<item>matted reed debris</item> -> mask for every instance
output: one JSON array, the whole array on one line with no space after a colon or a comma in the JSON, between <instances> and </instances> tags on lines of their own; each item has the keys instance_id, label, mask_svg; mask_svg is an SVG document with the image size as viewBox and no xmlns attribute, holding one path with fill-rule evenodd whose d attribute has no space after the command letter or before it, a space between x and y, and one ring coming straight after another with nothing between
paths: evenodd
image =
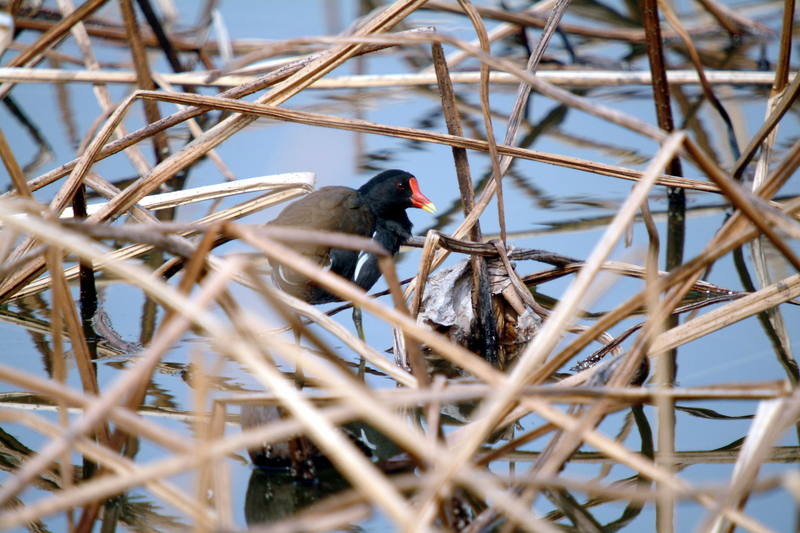
<instances>
[{"instance_id":1,"label":"matted reed debris","mask_svg":"<svg viewBox=\"0 0 800 533\"><path fill-rule=\"evenodd\" d=\"M793 355L800 291L796 183L790 182L800 164L796 102L800 81L792 65L795 1L669 3L547 0L536 3L404 0L303 5L303 19L326 20L329 34L273 40L266 34L231 40L242 6L211 0L182 13L170 0L11 1L0 2L0 154L9 179L0 203L0 315L6 344L0 367L0 529L51 530L327 531L353 527L405 531L716 531L796 529L800 510L798 366ZM453 203L434 228L409 241L402 279L390 255L378 261L391 298L373 296L296 253L297 242L323 242L380 253L373 242L346 235L263 226L241 218L296 198L316 186L310 160L297 160L290 175L270 168L273 151L256 154L265 177L239 176L229 154L253 152L245 140L258 120L271 128L349 134L362 176L407 156L401 151L368 152L364 136L432 153L443 145L452 149ZM536 189L548 186L548 171L562 180L590 176L600 192L624 179L632 184L606 216L559 218L549 227L527 222L517 196L522 189L545 211L554 197ZM276 290L266 275L268 257L304 274L395 335L360 339L334 310L312 306ZM760 324L759 374L718 369L712 333L736 367L745 357L720 339L742 336L741 323ZM417 127L366 121L371 106L420 98L436 109ZM531 247L527 238L582 231L594 229L582 258ZM46 117L32 97L46 83L60 112ZM712 283L713 273L732 258L739 274ZM98 110L76 109L75 93L95 98ZM530 148L544 136L570 154ZM616 250L632 238L640 240L642 257ZM565 116L577 113L591 127L577 133ZM756 105L764 120L746 125L747 106ZM687 374L686 355L710 369ZM726 211L711 228L694 218ZM369 74L365 59L381 63L380 75ZM199 187L192 176L217 176ZM116 315L127 298L125 324ZM132 300L145 302L134 319Z\"/></svg>"}]
</instances>

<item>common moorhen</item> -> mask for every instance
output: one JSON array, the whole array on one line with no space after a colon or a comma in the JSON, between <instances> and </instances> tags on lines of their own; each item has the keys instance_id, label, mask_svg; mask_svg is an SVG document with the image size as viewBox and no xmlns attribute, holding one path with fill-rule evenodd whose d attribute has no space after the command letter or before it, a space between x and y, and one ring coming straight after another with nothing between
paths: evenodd
<instances>
[{"instance_id":1,"label":"common moorhen","mask_svg":"<svg viewBox=\"0 0 800 533\"><path fill-rule=\"evenodd\" d=\"M415 207L434 213L435 205L420 192L416 177L402 170L387 170L375 176L357 190L342 186L330 186L321 188L286 206L270 225L291 226L371 237L392 254L396 254L401 246L411 235L412 224L406 213L406 208ZM355 283L365 290L369 290L380 276L377 259L373 254L334 248L322 245L308 244L294 246L295 250L322 266ZM274 281L282 290L311 304L319 304L340 300L338 298L299 273L276 262L271 262Z\"/></svg>"}]
</instances>

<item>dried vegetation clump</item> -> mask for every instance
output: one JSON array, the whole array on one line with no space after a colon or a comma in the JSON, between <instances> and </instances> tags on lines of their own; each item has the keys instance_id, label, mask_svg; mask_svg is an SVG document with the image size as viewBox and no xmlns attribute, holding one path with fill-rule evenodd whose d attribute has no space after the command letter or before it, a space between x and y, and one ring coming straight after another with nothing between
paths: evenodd
<instances>
[{"instance_id":1,"label":"dried vegetation clump","mask_svg":"<svg viewBox=\"0 0 800 533\"><path fill-rule=\"evenodd\" d=\"M230 467L245 449L269 455L282 449L287 471L253 472L245 503L247 519L279 531L331 530L365 520L377 509L397 530L600 531L621 529L648 507L657 511L645 528L673 531L677 502L690 501L703 510L698 529L767 531L768 515L749 512L749 497L762 491L790 494L796 515L800 478L793 468L771 477L758 474L764 461L797 461L796 450L775 447L800 416L797 368L779 307L800 295L800 274L772 280L765 265L767 247L797 271L798 198L777 196L800 164L800 140L781 145L779 128L800 92L800 78L790 72L795 2L763 3L740 11L715 0L699 0L690 17L680 16L668 1L644 0L625 17L606 5L550 0L519 10L444 1L398 0L366 13L339 35L240 42L228 39L214 1L203 3L197 27L177 33L172 2L145 0L32 2L13 0L2 5L0 95L13 121L0 130L0 153L11 185L0 201L0 292L4 322L34 334L48 360L47 373L34 373L9 349L0 365L3 421L39 435L36 452L3 431L0 528L46 529L59 514L74 531L91 531L98 520L110 531L119 523L138 530L243 530L234 506ZM416 276L403 288L390 257L380 262L392 299L376 299L297 254L292 244L331 238L306 231L278 231L235 220L311 191L315 177L307 172L238 179L215 150L261 118L451 147L464 217L449 235L432 230L409 243L422 247ZM503 190L514 162L522 159L593 173L596 180L629 180L633 187L583 260L511 245ZM738 381L683 388L675 365L677 348L756 314L762 318L788 377L773 382ZM527 148L519 132L532 93L634 133L655 151L637 150L622 157L644 163L642 170ZM373 87L406 87L435 91L448 132L402 127L292 108L291 98L312 87L318 90ZM263 275L264 257L282 262L392 327L394 359L358 338L340 321L275 289ZM683 452L675 444L676 409L717 419L716 411L675 405L691 399L760 402L742 442L721 451ZM40 132L13 97L33 83L51 83L60 94L73 84L91 83L101 111L82 133L66 113L49 131ZM147 294L149 331L136 345L119 340L96 298L102 284L114 282ZM183 373L194 408L179 414L145 405L167 353L190 335L202 338ZM683 255L687 191L723 200L731 214L696 255ZM764 123L747 137L736 131L719 89L763 86ZM657 121L650 123L591 99L594 88L645 84ZM702 280L716 260L752 246L755 282L743 292ZM408 59L408 71L378 76L328 76L337 67L378 51ZM622 42L646 54L649 72L599 67L587 47ZM639 279L638 290L605 313L588 316L583 311L610 274ZM609 260L637 219L648 229L647 255L640 265ZM409 21L420 13L449 12L475 31L472 43ZM244 193L260 193L192 221L175 222L177 206ZM223 361L234 361L249 372L265 392L239 393L216 382ZM687 464L735 462L723 483L699 484L680 474ZM671 106L690 118L705 101L721 124L713 140L690 120L678 127ZM40 173L50 154L47 138L67 131L76 156ZM727 64L720 43L769 49L767 72L737 55ZM207 159L219 170L220 185L183 190L190 169ZM572 65L553 68L549 51L556 39L583 44ZM647 203L655 188L668 191L667 231L660 234ZM477 123L460 124L469 110L452 85L468 83L480 98ZM104 175L97 164L107 158L127 158L137 171L133 179ZM39 144L25 165L8 142L12 131L23 131ZM540 300L536 286L569 275L569 285L553 305ZM241 289L276 311L283 323L261 317L233 295ZM493 90L516 86L515 105L500 117L490 104ZM474 186L467 154L488 153L488 179ZM497 205L499 236L486 237L479 224L490 201ZM626 502L621 516L606 524L593 510L612 500ZM528 58L516 57L493 45L522 35ZM594 459L607 465L590 481L568 468ZM619 411L630 414L621 433L611 436L600 424ZM127 64L101 63L106 46L129 51ZM105 357L120 361L115 379L104 381L97 368ZM252 253L215 253L215 245L235 238ZM736 162L722 165L711 147L728 146ZM169 426L172 415L191 424L191 438ZM137 458L141 441L160 450L161 457ZM380 373L397 387L375 387L364 374ZM150 65L156 50L173 71L160 73ZM621 465L632 475L612 482L609 465ZM670 70L665 53L680 54L686 64ZM698 88L696 102L688 102L678 86ZM251 422L233 429L241 404ZM645 410L651 404L658 431L653 437ZM772 25L758 21L758 7L772 12ZM188 488L175 480L184 472L195 476ZM450 254L461 254L461 262L440 268ZM288 323L300 342L279 328ZM106 200L87 209L91 195ZM501 141L493 128L507 124ZM537 272L531 261L552 265ZM636 427L641 442L626 438ZM61 50L69 42L80 55ZM363 245L341 235L343 244ZM664 247L667 265L657 264Z\"/></svg>"}]
</instances>

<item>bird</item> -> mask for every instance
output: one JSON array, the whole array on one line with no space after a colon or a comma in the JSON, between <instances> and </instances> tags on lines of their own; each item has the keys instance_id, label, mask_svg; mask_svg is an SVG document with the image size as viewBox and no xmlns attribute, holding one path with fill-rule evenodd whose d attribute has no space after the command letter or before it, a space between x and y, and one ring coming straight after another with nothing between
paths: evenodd
<instances>
[{"instance_id":1,"label":"bird","mask_svg":"<svg viewBox=\"0 0 800 533\"><path fill-rule=\"evenodd\" d=\"M341 186L323 187L287 205L267 226L294 227L352 234L371 238L393 255L397 253L401 245L411 236L412 224L405 211L413 206L434 214L436 207L420 190L416 177L403 170L392 169L381 172L357 189ZM324 245L297 243L291 248L317 264L349 280L367 291L374 285L380 276L377 257L365 251L346 250ZM307 481L315 479L318 466L328 464L327 458L306 438L300 437L270 446L260 446L249 450L253 464L263 468L289 468L295 478ZM337 297L298 272L270 258L273 282L286 293L312 304L322 304L341 300ZM254 427L282 418L282 409L273 406L243 404L241 408L242 428ZM360 310L356 305L353 311L353 320L359 336L364 339ZM351 435L351 439L367 456L372 452Z\"/></svg>"},{"instance_id":2,"label":"bird","mask_svg":"<svg viewBox=\"0 0 800 533\"><path fill-rule=\"evenodd\" d=\"M268 226L287 226L352 234L372 238L394 256L402 245L411 235L412 224L406 213L407 208L419 208L431 213L437 212L435 206L420 190L416 177L403 170L394 169L381 172L357 189L343 186L323 187L287 205ZM298 244L292 248L317 264L353 282L367 292L380 277L377 257L369 252L340 249L318 244ZM338 301L340 299L301 274L271 259L273 282L285 292L314 305ZM355 324L359 335L364 336L359 322Z\"/></svg>"}]
</instances>

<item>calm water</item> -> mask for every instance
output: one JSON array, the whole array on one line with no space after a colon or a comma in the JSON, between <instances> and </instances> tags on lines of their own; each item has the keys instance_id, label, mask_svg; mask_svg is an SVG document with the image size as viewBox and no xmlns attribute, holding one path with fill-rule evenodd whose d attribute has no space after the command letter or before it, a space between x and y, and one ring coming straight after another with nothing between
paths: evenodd
<instances>
[{"instance_id":1,"label":"calm water","mask_svg":"<svg viewBox=\"0 0 800 533\"><path fill-rule=\"evenodd\" d=\"M412 144L401 140L262 120L222 145L217 151L238 178L305 170L317 173L317 186L340 184L357 186L381 168L405 168L418 176L424 193L438 205L441 215L437 218L419 210L410 213L416 231L454 229L461 219L451 153L448 147ZM504 185L510 244L545 249L576 257L587 256L630 189L628 182L526 161L516 161ZM657 147L648 139L575 111L567 111L543 97L533 96L529 118L519 137L529 137L529 148L642 169ZM684 386L783 379L787 376L757 318L751 318L680 348L678 382ZM380 123L445 131L437 94L429 88L308 91L286 103L287 107L365 119ZM327 20L321 2L229 2L220 7L232 38L281 39L338 32L356 16L358 2L339 1L339 14ZM51 369L48 327L49 292L40 297L4 308L0 328L5 364L44 377ZM303 502L315 497L308 490L254 473L242 453L240 460L230 460L237 524L286 512L290 502ZM11 94L45 135L54 155L34 176L73 158L74 149L58 110L53 85L19 85ZM204 340L187 335L158 367L146 401L150 406L182 412L193 408L185 371L194 353L204 353ZM156 316L141 292L114 282L102 285L102 305L115 332L128 343L146 343ZM682 452L712 450L728 445L747 434L750 420L701 418L682 411L677 413L677 449ZM134 490L115 503L124 511L119 524L132 530L163 529L186 522L186 518L144 490ZM696 255L723 223L726 213L717 195L688 193L686 259ZM723 88L718 91L735 122L742 145L763 121L766 88ZM594 101L655 123L648 87L598 88L587 93ZM787 531L793 526L796 507L786 492L775 490L750 499L746 511L775 530ZM623 43L578 45L578 55L588 62L606 61L612 68L647 69L646 58ZM2 424L1 484L10 463L41 447L45 439L19 424ZM89 85L68 87L74 122L82 136L99 114ZM5 107L1 107L0 123L21 163L29 162L37 147ZM704 105L696 117L724 166L733 161L719 119ZM260 387L238 364L226 362L215 384L219 396ZM732 465L702 461L684 467L680 475L691 482L724 483L730 479ZM412 17L413 25L430 24L468 40L473 36L464 18L424 11ZM591 311L609 310L638 288L638 282L618 280L591 305ZM404 73L411 67L402 57L384 54L362 60L364 73ZM735 291L744 289L728 255L717 263L707 280ZM618 247L612 258L642 265L647 239L643 226L636 225L632 247ZM676 531L684 531L700 523L706 510L691 502L677 505ZM120 180L134 175L126 158L117 155L94 168L107 179ZM96 368L102 388L129 366L128 358L119 356L101 360ZM732 416L754 414L755 402L703 402L692 404ZM191 187L221 182L222 178L209 160L194 166L186 186ZM367 341L381 350L392 345L388 327L366 316ZM513 102L515 87L495 86L491 102L498 117L507 114ZM732 51L732 64L741 69L754 69L760 48L752 44ZM800 133L796 108L788 114L780 130L779 150L785 149ZM611 523L623 515L625 501L591 508L599 523ZM630 532L654 529L655 510L647 505L626 527ZM598 476L603 463L572 461L566 469L570 475ZM600 428L606 435L618 434L630 418L629 411L607 417ZM415 274L420 252L411 249L398 259L401 278ZM799 342L797 306L780 307L795 346ZM135 458L141 464L163 457L163 451L143 440ZM483 154L469 153L475 182L484 177L490 165ZM240 304L270 315L254 295L242 289L235 294ZM495 206L489 207L481 222L485 235L499 232ZM478 110L478 86L456 87L464 103ZM205 214L207 204L178 209L177 219L189 221ZM190 424L159 414L158 422L175 431L191 434ZM562 280L539 287L540 292L558 299L569 281ZM658 188L651 194L651 209L660 214L666 209L665 190ZM364 531L388 531L392 529L378 514L362 525ZM522 57L525 49L515 43L497 44L493 52ZM122 60L121 48L98 46L102 61ZM31 502L48 494L47 484L23 492L22 502ZM479 113L465 117L465 134L483 130ZM561 40L553 39L550 54L563 62L569 61ZM193 21L194 2L176 2L185 22ZM796 465L774 463L763 466L762 477L778 473ZM51 531L64 530L66 518L59 514L45 523ZM633 474L626 468L615 464L607 479L623 479ZM261 509L256 501L267 485L276 498ZM625 439L629 449L640 450L640 436L634 428ZM776 279L793 273L773 254ZM800 183L794 179L780 193L788 195L800 194ZM172 481L191 492L193 478L183 475ZM521 273L530 273L547 267L534 263L518 265ZM797 447L797 435L789 432L779 444ZM250 217L247 222L269 221L275 210ZM394 386L387 378L369 376L373 386ZM168 71L160 55L151 56L155 70ZM681 89L691 102L701 92L694 86ZM545 515L553 508L540 497L536 510ZM683 57L672 51L669 62L684 69ZM81 388L74 364L67 383ZM702 178L695 168L685 163L686 177ZM649 407L643 409L655 432L655 412ZM36 194L39 199L49 199L54 190L51 186ZM726 43L703 42L708 49L722 50ZM775 59L775 42L766 43L769 60ZM506 124L495 120L496 135L502 138ZM541 423L532 415L523 421L527 428ZM656 217L664 243L665 216ZM526 448L538 452L545 444L537 440ZM115 100L122 97L127 89L112 87ZM335 74L353 74L353 65L346 65ZM132 129L142 120L137 112L127 126ZM348 312L336 319L351 328ZM497 472L508 471L508 463L492 465ZM610 333L617 333L635 322L628 320ZM0 393L19 392L0 383ZM70 41L61 50L78 54ZM777 29L779 17L772 15L770 25ZM353 357L335 341L345 359ZM419 48L409 53L410 59L423 53ZM528 464L519 462L517 472L524 471ZM42 414L55 423L56 414ZM223 205L241 202L240 196ZM470 61L459 68L475 67Z\"/></svg>"}]
</instances>

